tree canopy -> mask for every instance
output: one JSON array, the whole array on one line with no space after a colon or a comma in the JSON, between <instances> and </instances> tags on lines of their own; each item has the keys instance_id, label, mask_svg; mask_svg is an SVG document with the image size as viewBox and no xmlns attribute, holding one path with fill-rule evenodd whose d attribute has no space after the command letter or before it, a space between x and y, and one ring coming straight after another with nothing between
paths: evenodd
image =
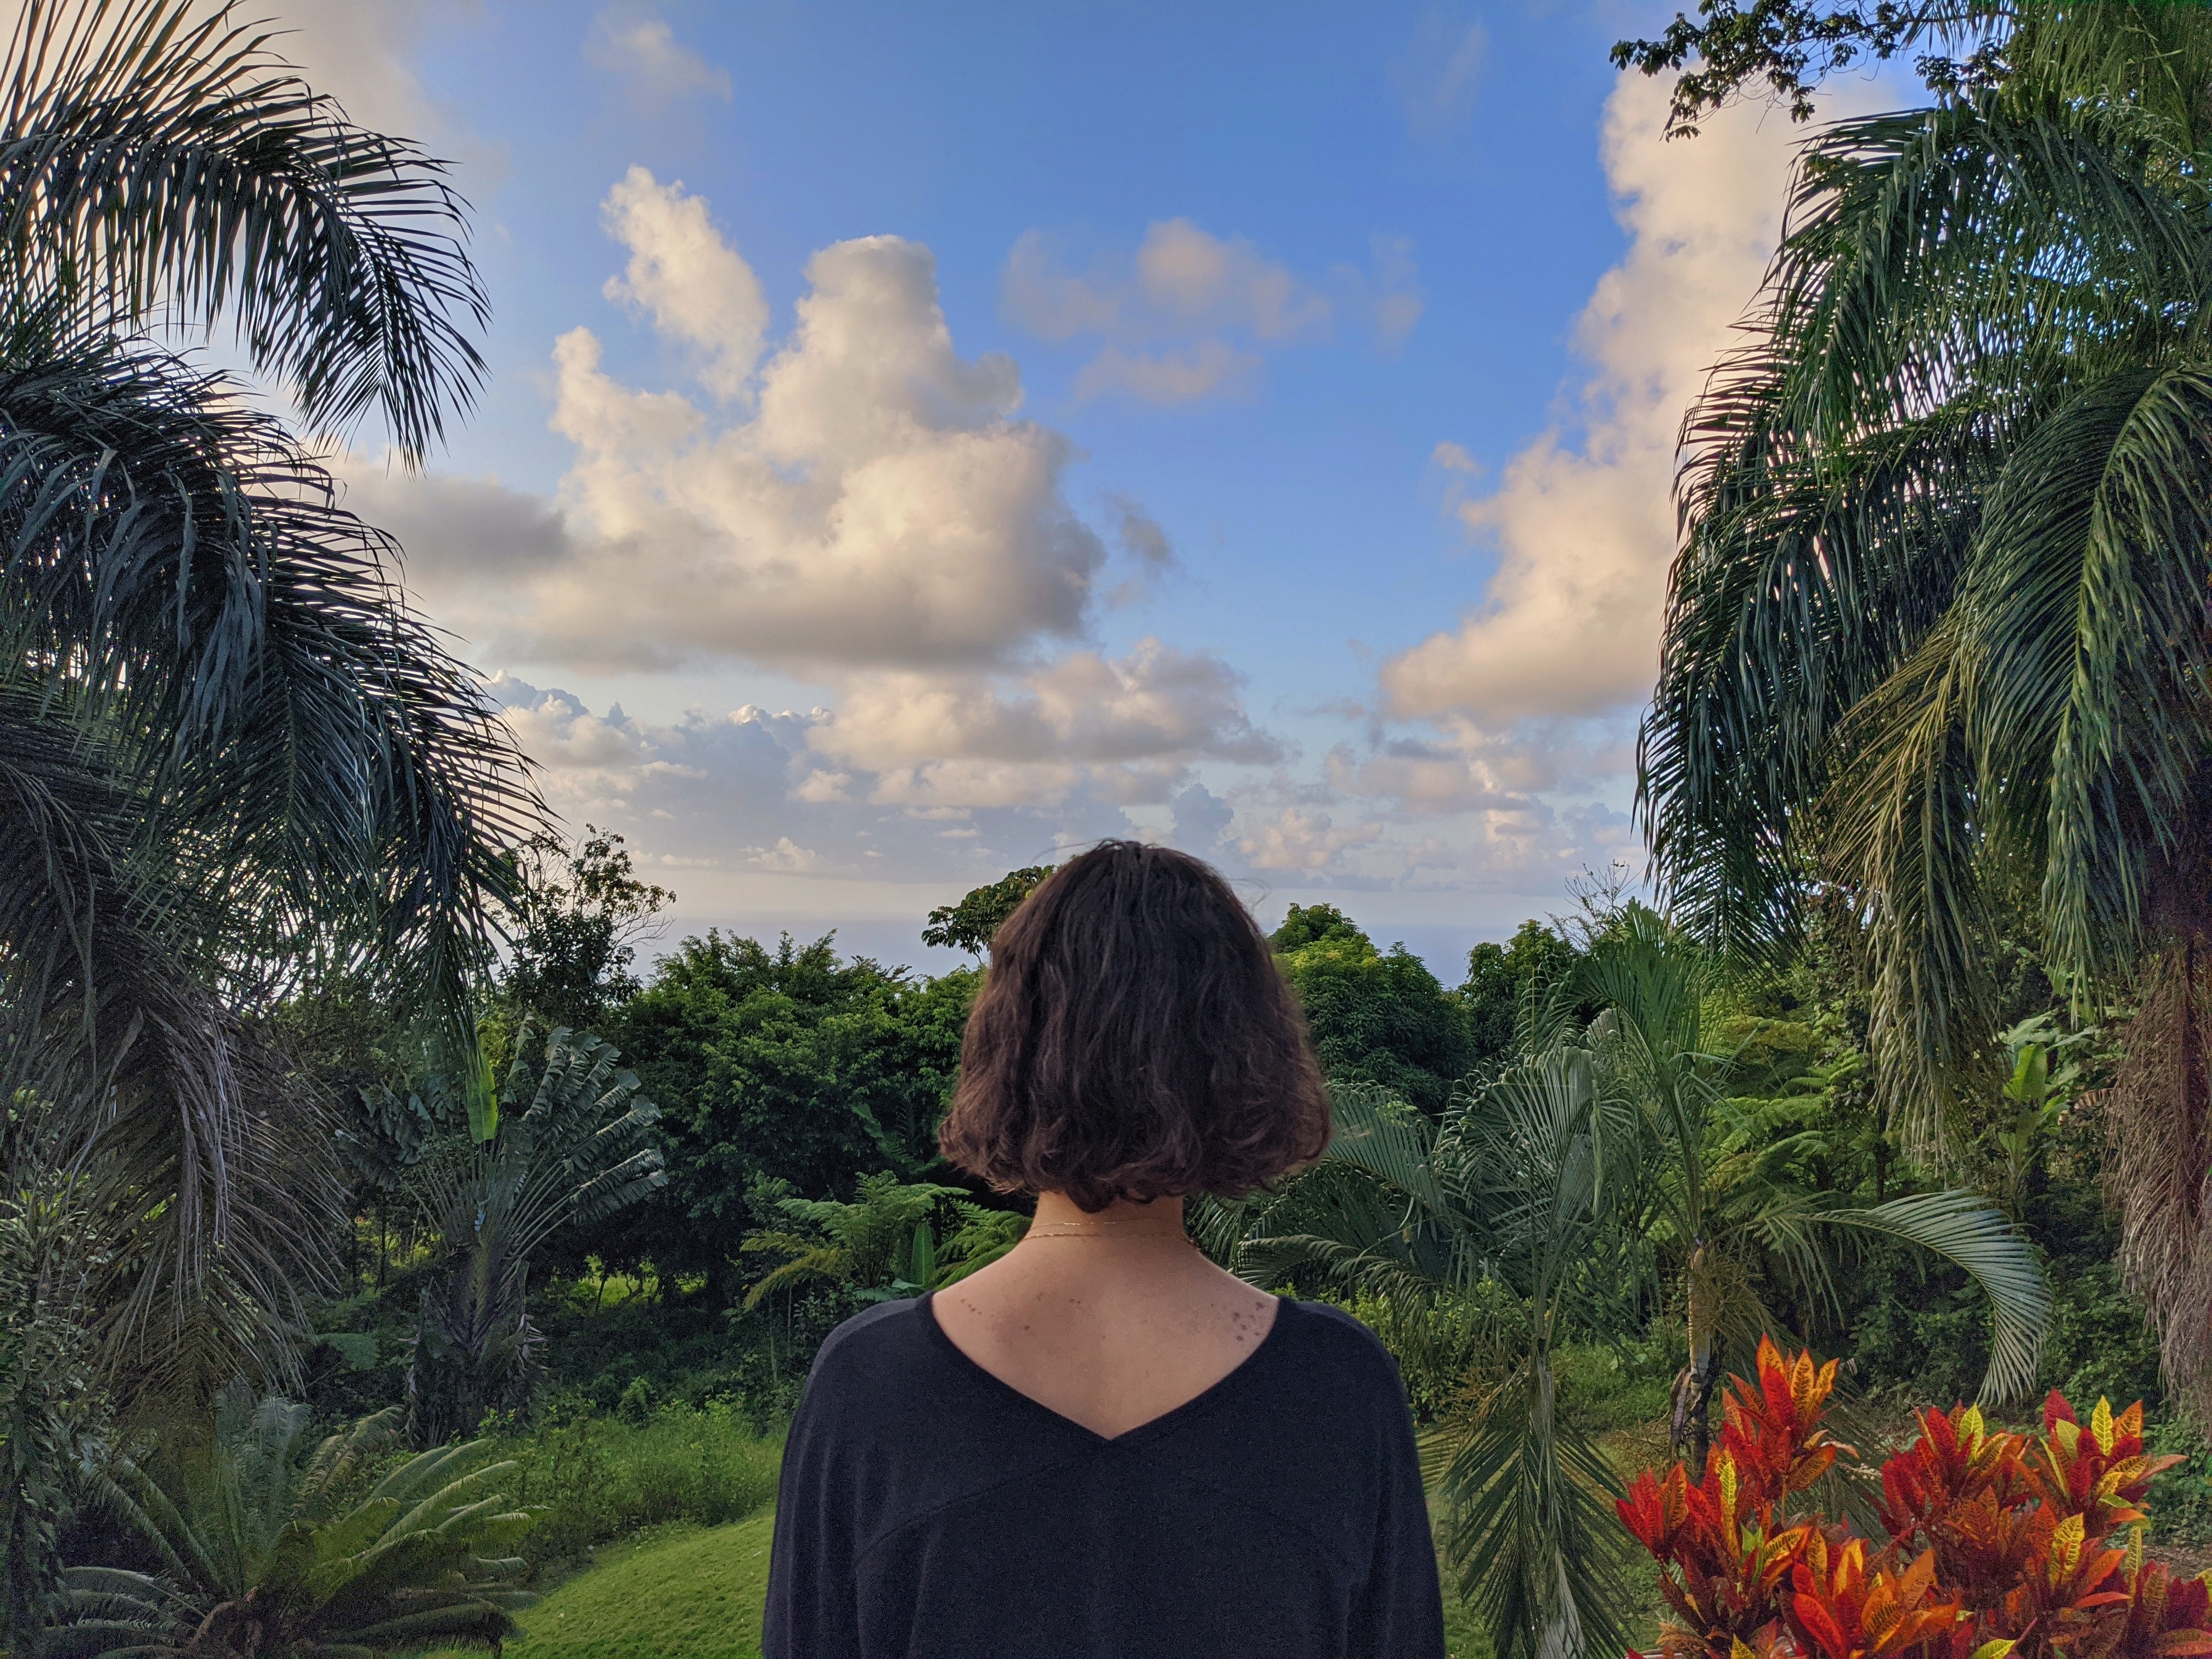
<instances>
[{"instance_id":1,"label":"tree canopy","mask_svg":"<svg viewBox=\"0 0 2212 1659\"><path fill-rule=\"evenodd\" d=\"M1027 896L1051 874L1054 866L1027 866L1010 872L998 881L970 890L957 903L930 910L921 938L927 945L962 949L981 959L1000 927Z\"/></svg>"}]
</instances>

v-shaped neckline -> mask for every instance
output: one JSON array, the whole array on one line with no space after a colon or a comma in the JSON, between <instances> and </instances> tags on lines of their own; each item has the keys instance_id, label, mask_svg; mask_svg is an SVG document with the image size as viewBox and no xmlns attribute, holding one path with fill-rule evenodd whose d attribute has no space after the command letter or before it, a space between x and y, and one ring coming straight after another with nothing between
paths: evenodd
<instances>
[{"instance_id":1,"label":"v-shaped neckline","mask_svg":"<svg viewBox=\"0 0 2212 1659\"><path fill-rule=\"evenodd\" d=\"M931 1340L951 1356L955 1364L982 1379L988 1386L1097 1446L1122 1446L1168 1427L1208 1404L1249 1371L1275 1342L1295 1304L1288 1298L1278 1297L1275 1315L1261 1342L1214 1382L1183 1401L1115 1436L1106 1436L1044 1404L981 1364L956 1344L935 1317L933 1290L917 1299L914 1306Z\"/></svg>"}]
</instances>

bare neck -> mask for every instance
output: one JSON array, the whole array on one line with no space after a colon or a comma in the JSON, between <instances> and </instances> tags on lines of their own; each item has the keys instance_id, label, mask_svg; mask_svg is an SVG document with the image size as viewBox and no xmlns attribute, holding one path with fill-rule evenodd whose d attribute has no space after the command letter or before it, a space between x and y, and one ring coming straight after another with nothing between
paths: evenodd
<instances>
[{"instance_id":1,"label":"bare neck","mask_svg":"<svg viewBox=\"0 0 2212 1659\"><path fill-rule=\"evenodd\" d=\"M1117 1200L1100 1212L1085 1212L1063 1193L1048 1192L1039 1194L1030 1230L1039 1243L1075 1243L1087 1249L1113 1250L1126 1247L1156 1248L1164 1244L1187 1246L1182 1197L1170 1197L1141 1203Z\"/></svg>"}]
</instances>

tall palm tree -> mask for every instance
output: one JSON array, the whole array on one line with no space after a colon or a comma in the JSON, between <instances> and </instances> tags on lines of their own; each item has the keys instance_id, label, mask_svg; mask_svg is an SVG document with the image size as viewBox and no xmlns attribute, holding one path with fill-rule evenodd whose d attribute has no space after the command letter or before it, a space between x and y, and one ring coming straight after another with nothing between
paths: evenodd
<instances>
[{"instance_id":1,"label":"tall palm tree","mask_svg":"<svg viewBox=\"0 0 2212 1659\"><path fill-rule=\"evenodd\" d=\"M1802 151L1786 236L1747 326L1753 343L1723 364L1685 423L1681 547L1672 574L1660 684L1642 738L1642 797L1659 878L1678 915L1717 942L1755 951L1788 940L1808 890L1835 891L1870 922L1876 1080L1914 1151L1941 1158L1966 1102L1995 1103L2003 1081L1990 947L2006 906L2024 895L2051 976L2077 1006L2136 1006L2112 1109L2127 1268L2160 1325L2169 1376L2199 1407L2212 1406L2212 1139L2205 1135L2212 988L2212 15L2201 9L2110 0L2086 5L2021 4L2003 50L2011 72L1996 88L1821 131Z\"/></svg>"},{"instance_id":2,"label":"tall palm tree","mask_svg":"<svg viewBox=\"0 0 2212 1659\"><path fill-rule=\"evenodd\" d=\"M344 511L314 455L226 375L198 367L148 337L148 329L233 330L246 357L323 433L379 413L399 455L411 462L472 399L483 367L470 335L487 313L442 166L408 143L360 130L270 52L264 34L182 0L26 0L9 35L0 102L0 1161L18 1187L58 1166L96 1177L112 1274L100 1304L111 1367L217 1381L243 1362L265 1367L299 1290L314 1282L338 1191L283 1061L255 1040L250 1015L321 967L364 969L417 1004L475 1072L467 988L492 945L509 881L505 854L540 822L515 750L474 679L403 601L390 539Z\"/></svg>"}]
</instances>

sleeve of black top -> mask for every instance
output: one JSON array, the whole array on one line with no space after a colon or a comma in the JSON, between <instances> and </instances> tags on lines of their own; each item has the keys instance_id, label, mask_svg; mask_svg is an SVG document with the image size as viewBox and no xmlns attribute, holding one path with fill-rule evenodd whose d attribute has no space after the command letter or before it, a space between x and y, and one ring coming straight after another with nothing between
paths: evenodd
<instances>
[{"instance_id":1,"label":"sleeve of black top","mask_svg":"<svg viewBox=\"0 0 2212 1659\"><path fill-rule=\"evenodd\" d=\"M863 1659L860 1644L852 1518L835 1499L838 1486L830 1467L837 1438L823 1421L818 1391L810 1387L794 1415L780 1474L763 1633L763 1659Z\"/></svg>"},{"instance_id":2,"label":"sleeve of black top","mask_svg":"<svg viewBox=\"0 0 2212 1659\"><path fill-rule=\"evenodd\" d=\"M1412 1423L1394 1380L1393 1395L1384 1413L1382 1508L1376 1529L1375 1550L1363 1601L1353 1619L1349 1653L1355 1659L1445 1659L1446 1650L1437 1559Z\"/></svg>"}]
</instances>

